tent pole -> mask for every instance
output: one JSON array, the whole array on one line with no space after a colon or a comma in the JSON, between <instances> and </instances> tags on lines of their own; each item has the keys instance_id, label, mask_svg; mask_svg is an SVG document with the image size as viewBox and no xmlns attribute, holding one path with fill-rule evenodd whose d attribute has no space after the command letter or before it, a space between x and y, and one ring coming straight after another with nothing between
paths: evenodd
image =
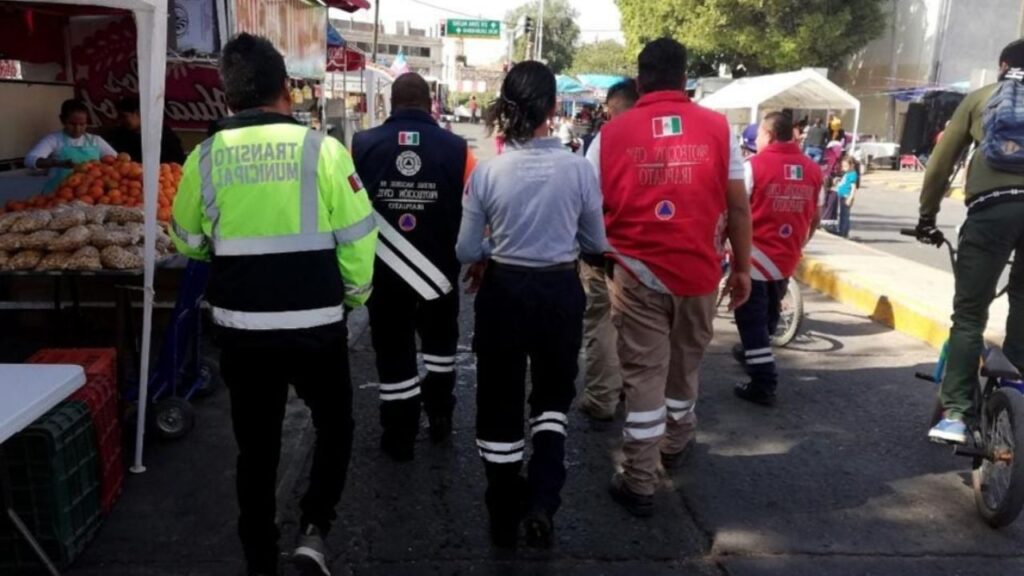
<instances>
[{"instance_id":1,"label":"tent pole","mask_svg":"<svg viewBox=\"0 0 1024 576\"><path fill-rule=\"evenodd\" d=\"M860 138L859 132L860 112L860 104L859 101L854 111L855 116L854 119L854 129L850 152L851 156L856 150L858 142Z\"/></svg>"}]
</instances>

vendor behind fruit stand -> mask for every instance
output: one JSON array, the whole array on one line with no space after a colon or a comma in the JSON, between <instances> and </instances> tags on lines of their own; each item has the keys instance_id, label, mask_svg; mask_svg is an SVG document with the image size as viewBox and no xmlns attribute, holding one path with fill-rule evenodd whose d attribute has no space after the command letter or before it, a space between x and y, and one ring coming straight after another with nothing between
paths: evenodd
<instances>
[{"instance_id":1,"label":"vendor behind fruit stand","mask_svg":"<svg viewBox=\"0 0 1024 576\"><path fill-rule=\"evenodd\" d=\"M88 110L80 100L70 99L62 102L60 118L63 125L63 130L47 134L26 155L24 162L29 169L49 169L50 178L44 187L45 192L54 191L76 164L99 160L104 156L116 156L117 152L101 137L87 133Z\"/></svg>"},{"instance_id":2,"label":"vendor behind fruit stand","mask_svg":"<svg viewBox=\"0 0 1024 576\"><path fill-rule=\"evenodd\" d=\"M140 105L138 97L126 97L119 102L117 108L119 113L120 127L108 135L110 143L119 152L128 154L134 162L142 162L142 146ZM184 164L186 158L181 141L165 121L161 138L161 147L160 162Z\"/></svg>"}]
</instances>

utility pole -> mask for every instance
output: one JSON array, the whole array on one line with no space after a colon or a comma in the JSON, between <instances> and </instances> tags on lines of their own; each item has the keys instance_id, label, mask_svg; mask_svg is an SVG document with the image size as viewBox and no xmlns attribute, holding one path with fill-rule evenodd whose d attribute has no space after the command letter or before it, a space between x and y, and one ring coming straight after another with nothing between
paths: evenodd
<instances>
[{"instance_id":1,"label":"utility pole","mask_svg":"<svg viewBox=\"0 0 1024 576\"><path fill-rule=\"evenodd\" d=\"M543 60L543 44L545 1L546 0L539 0L539 14L537 24L537 36L536 59L539 60Z\"/></svg>"},{"instance_id":2,"label":"utility pole","mask_svg":"<svg viewBox=\"0 0 1024 576\"><path fill-rule=\"evenodd\" d=\"M376 0L374 3L374 26L372 48L372 55L371 62L375 64L377 63L378 49L379 29L380 25L379 18L380 0Z\"/></svg>"}]
</instances>

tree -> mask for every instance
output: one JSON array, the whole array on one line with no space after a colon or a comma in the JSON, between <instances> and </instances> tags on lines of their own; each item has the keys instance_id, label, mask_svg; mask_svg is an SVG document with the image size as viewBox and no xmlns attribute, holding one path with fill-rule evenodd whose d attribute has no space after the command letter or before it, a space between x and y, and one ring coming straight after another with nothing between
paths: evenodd
<instances>
[{"instance_id":1,"label":"tree","mask_svg":"<svg viewBox=\"0 0 1024 576\"><path fill-rule=\"evenodd\" d=\"M556 74L566 70L572 65L576 44L580 35L580 29L576 21L580 14L571 5L568 0L546 0L543 27L543 59L547 60L549 66ZM514 26L523 15L536 19L539 13L539 0L532 1L509 11L504 20ZM525 52L527 39L523 37L516 41L515 52L517 61Z\"/></svg>"},{"instance_id":2,"label":"tree","mask_svg":"<svg viewBox=\"0 0 1024 576\"><path fill-rule=\"evenodd\" d=\"M690 52L691 70L714 68L723 63L746 73L767 73L807 67L834 67L881 33L887 20L880 0L615 0L622 15L622 24L630 53L638 53L644 43L662 36L670 36L685 44Z\"/></svg>"},{"instance_id":3,"label":"tree","mask_svg":"<svg viewBox=\"0 0 1024 576\"><path fill-rule=\"evenodd\" d=\"M635 58L628 53L625 46L613 40L604 40L580 46L576 51L571 69L573 74L587 73L608 74L630 76L635 76L637 67Z\"/></svg>"}]
</instances>

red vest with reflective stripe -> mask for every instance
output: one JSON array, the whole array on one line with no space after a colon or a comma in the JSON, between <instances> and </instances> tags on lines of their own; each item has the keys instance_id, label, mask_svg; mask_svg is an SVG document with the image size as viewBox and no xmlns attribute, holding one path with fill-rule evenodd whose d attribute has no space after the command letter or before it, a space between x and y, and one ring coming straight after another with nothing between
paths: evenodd
<instances>
[{"instance_id":1,"label":"red vest with reflective stripe","mask_svg":"<svg viewBox=\"0 0 1024 576\"><path fill-rule=\"evenodd\" d=\"M782 280L792 276L802 255L802 250L818 210L818 198L824 181L820 167L804 154L796 144L787 142L772 144L749 160L753 176L751 203L753 230L752 278L756 280Z\"/></svg>"},{"instance_id":2,"label":"red vest with reflective stripe","mask_svg":"<svg viewBox=\"0 0 1024 576\"><path fill-rule=\"evenodd\" d=\"M679 296L705 295L715 291L721 276L721 254L726 223L728 170L730 150L730 132L725 116L691 103L685 93L662 91L644 95L634 108L603 127L601 133L601 175L606 227L609 243L616 252L642 262L672 294Z\"/></svg>"}]
</instances>

